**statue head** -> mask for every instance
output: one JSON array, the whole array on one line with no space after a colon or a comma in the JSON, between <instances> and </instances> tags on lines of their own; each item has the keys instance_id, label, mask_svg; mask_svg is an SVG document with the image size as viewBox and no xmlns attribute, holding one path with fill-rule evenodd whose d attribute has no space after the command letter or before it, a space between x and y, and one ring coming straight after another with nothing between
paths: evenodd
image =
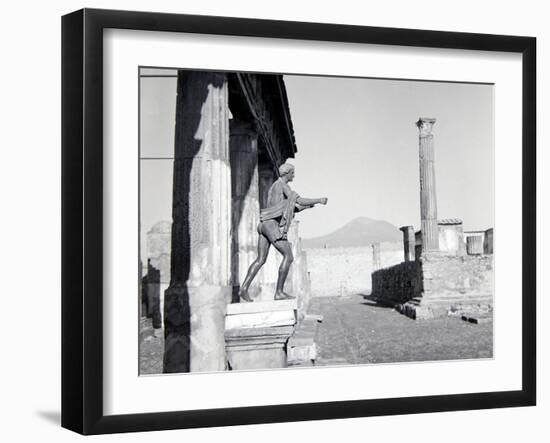
<instances>
[{"instance_id":1,"label":"statue head","mask_svg":"<svg viewBox=\"0 0 550 443\"><path fill-rule=\"evenodd\" d=\"M279 174L281 178L288 182L292 181L294 177L295 173L295 167L291 164L287 163L283 163L279 168Z\"/></svg>"}]
</instances>

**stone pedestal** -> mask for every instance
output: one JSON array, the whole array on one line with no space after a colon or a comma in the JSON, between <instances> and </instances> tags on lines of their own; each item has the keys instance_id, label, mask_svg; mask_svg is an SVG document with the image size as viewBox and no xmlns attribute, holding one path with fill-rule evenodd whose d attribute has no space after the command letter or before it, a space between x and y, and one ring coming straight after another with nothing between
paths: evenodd
<instances>
[{"instance_id":1,"label":"stone pedestal","mask_svg":"<svg viewBox=\"0 0 550 443\"><path fill-rule=\"evenodd\" d=\"M420 174L420 195L421 217L422 247L423 252L439 251L439 236L437 214L436 185L435 180L434 153L434 148L432 128L436 120L432 118L420 118L416 124L419 129L419 152Z\"/></svg>"},{"instance_id":2,"label":"stone pedestal","mask_svg":"<svg viewBox=\"0 0 550 443\"><path fill-rule=\"evenodd\" d=\"M182 71L178 72L176 110L171 249L170 287L165 291L165 347L163 369L165 373L195 371L221 371L225 369L224 325L226 301L231 297L230 266L231 224L231 179L229 161L229 118L227 77L225 73L214 72Z\"/></svg>"},{"instance_id":3,"label":"stone pedestal","mask_svg":"<svg viewBox=\"0 0 550 443\"><path fill-rule=\"evenodd\" d=\"M395 305L398 311L414 319L428 319L450 315L456 312L466 311L470 313L486 312L492 310L493 300L493 267L492 256L452 256L441 253L423 254L418 263L418 276L421 280L421 286L413 285L414 293L408 301Z\"/></svg>"},{"instance_id":4,"label":"stone pedestal","mask_svg":"<svg viewBox=\"0 0 550 443\"><path fill-rule=\"evenodd\" d=\"M225 321L225 339L228 368L232 370L240 370L278 368L287 367L287 341L294 332L296 321L297 304L295 300L285 301L258 302L248 303L234 303L227 306L227 313Z\"/></svg>"}]
</instances>

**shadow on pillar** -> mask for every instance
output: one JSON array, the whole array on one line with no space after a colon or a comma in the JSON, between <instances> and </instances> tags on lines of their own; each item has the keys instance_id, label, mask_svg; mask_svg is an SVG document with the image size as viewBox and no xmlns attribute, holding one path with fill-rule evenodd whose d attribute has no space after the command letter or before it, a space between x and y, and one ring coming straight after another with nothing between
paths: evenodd
<instances>
[{"instance_id":1,"label":"shadow on pillar","mask_svg":"<svg viewBox=\"0 0 550 443\"><path fill-rule=\"evenodd\" d=\"M171 273L170 284L164 295L164 323L165 345L163 359L163 373L189 372L191 364L190 360L191 312L189 298L189 289L187 285L191 267L191 225L190 206L193 160L200 151L203 140L193 137L198 132L202 115L200 111L208 96L210 87L221 87L224 83L225 73L210 73L206 76L203 72L178 70L174 156L171 246ZM201 227L201 220L195 220L192 225ZM186 88L185 85L193 82L193 87ZM193 214L199 218L204 214Z\"/></svg>"}]
</instances>

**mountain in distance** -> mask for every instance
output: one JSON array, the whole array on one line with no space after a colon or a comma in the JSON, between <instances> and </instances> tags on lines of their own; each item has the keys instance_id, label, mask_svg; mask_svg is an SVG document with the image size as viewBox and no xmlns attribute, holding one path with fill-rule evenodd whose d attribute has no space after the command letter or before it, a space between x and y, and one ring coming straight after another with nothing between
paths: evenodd
<instances>
[{"instance_id":1,"label":"mountain in distance","mask_svg":"<svg viewBox=\"0 0 550 443\"><path fill-rule=\"evenodd\" d=\"M380 242L396 242L402 240L402 232L396 227L388 222L381 220L376 220L365 217L360 217L354 219L339 229L327 235L308 239L302 239L302 247L306 249L311 248L322 248L326 247L330 248L341 247L358 247Z\"/></svg>"}]
</instances>

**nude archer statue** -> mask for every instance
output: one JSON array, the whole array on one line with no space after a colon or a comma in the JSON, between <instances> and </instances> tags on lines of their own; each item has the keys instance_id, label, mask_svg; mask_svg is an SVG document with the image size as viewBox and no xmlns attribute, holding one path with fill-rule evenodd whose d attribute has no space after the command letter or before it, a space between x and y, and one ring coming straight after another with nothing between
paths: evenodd
<instances>
[{"instance_id":1,"label":"nude archer statue","mask_svg":"<svg viewBox=\"0 0 550 443\"><path fill-rule=\"evenodd\" d=\"M280 178L273 183L268 192L267 207L260 212L260 222L258 226L259 239L258 244L258 255L256 259L251 265L239 292L240 300L247 302L253 302L248 293L250 285L260 269L266 262L271 244L284 256L280 266L274 299L281 300L293 299L296 297L282 291L293 260L291 245L287 238L287 233L295 213L313 207L317 204L327 205L328 198L303 198L291 189L288 183L294 179L295 169L293 165L286 163L279 167Z\"/></svg>"}]
</instances>

